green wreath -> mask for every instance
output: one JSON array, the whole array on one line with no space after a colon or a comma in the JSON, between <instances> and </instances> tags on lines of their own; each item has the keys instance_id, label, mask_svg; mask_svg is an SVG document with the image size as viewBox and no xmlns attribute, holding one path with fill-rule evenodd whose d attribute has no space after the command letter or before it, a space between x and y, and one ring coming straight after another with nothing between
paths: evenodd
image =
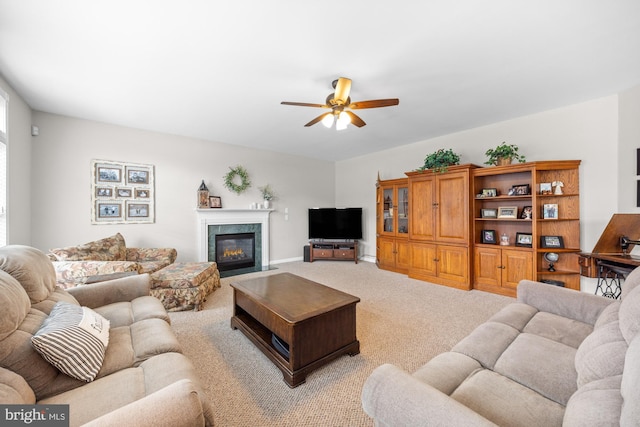
<instances>
[{"instance_id":1,"label":"green wreath","mask_svg":"<svg viewBox=\"0 0 640 427\"><path fill-rule=\"evenodd\" d=\"M239 165L234 168L229 168L231 171L224 176L224 183L225 187L236 194L240 194L249 188L251 184L247 171L241 166ZM236 184L235 180L238 176L240 179L240 184Z\"/></svg>"}]
</instances>

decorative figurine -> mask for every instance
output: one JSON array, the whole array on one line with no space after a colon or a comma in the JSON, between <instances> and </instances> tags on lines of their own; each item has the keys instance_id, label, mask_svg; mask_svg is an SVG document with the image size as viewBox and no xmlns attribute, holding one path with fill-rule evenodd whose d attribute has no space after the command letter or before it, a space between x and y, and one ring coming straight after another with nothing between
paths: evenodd
<instances>
[{"instance_id":1,"label":"decorative figurine","mask_svg":"<svg viewBox=\"0 0 640 427\"><path fill-rule=\"evenodd\" d=\"M562 187L564 186L563 182L559 181L555 181L551 184L555 187L555 191L554 194L557 195L561 195L563 194Z\"/></svg>"}]
</instances>

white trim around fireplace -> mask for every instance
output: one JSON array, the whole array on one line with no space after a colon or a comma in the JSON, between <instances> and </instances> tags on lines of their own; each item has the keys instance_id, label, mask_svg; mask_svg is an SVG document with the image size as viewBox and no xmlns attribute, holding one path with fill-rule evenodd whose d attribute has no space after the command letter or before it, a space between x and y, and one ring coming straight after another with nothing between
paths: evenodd
<instances>
[{"instance_id":1,"label":"white trim around fireplace","mask_svg":"<svg viewBox=\"0 0 640 427\"><path fill-rule=\"evenodd\" d=\"M208 262L208 241L209 243L208 228L209 225L241 224L261 224L262 242L262 266L263 270L268 269L270 264L269 257L269 242L270 238L269 225L269 216L273 209L224 209L196 209L198 217L200 241L199 261L204 262Z\"/></svg>"}]
</instances>

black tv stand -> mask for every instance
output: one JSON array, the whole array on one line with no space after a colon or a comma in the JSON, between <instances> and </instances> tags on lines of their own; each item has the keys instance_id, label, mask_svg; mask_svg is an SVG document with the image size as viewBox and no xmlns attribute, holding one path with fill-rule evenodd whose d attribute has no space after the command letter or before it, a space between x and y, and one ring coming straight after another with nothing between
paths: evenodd
<instances>
[{"instance_id":1,"label":"black tv stand","mask_svg":"<svg viewBox=\"0 0 640 427\"><path fill-rule=\"evenodd\" d=\"M309 242L311 247L310 254L310 262L317 260L344 260L349 261L353 260L357 265L358 259L357 254L358 240L348 241L342 241L338 242L313 240Z\"/></svg>"}]
</instances>

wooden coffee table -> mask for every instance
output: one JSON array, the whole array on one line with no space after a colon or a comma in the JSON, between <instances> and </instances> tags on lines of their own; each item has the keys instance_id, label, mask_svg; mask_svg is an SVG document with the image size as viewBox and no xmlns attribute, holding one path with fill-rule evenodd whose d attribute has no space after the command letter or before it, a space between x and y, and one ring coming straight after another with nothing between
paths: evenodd
<instances>
[{"instance_id":1,"label":"wooden coffee table","mask_svg":"<svg viewBox=\"0 0 640 427\"><path fill-rule=\"evenodd\" d=\"M231 328L240 330L282 371L285 382L292 388L304 383L309 372L344 354L355 355L359 353L359 342L356 337L356 305L360 300L359 298L289 273L282 273L234 283L230 284L234 291L234 314L231 320ZM273 333L288 346L288 358L285 352L279 351L274 343Z\"/></svg>"}]
</instances>

